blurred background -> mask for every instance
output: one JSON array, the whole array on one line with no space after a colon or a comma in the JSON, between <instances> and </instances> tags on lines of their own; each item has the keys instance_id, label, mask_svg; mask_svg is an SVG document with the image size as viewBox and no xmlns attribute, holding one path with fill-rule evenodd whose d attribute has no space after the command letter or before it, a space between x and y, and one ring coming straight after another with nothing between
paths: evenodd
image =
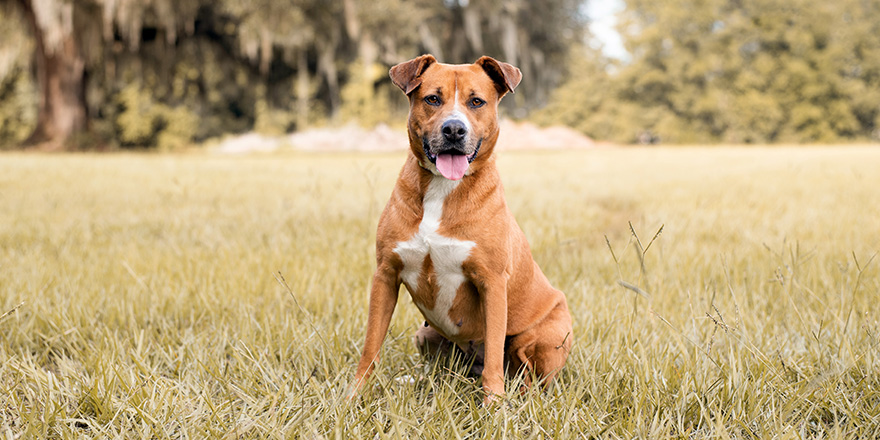
<instances>
[{"instance_id":1,"label":"blurred background","mask_svg":"<svg viewBox=\"0 0 880 440\"><path fill-rule=\"evenodd\" d=\"M387 76L388 67L427 52L446 63L469 63L486 54L520 67L525 78L515 94L504 99L504 116L542 126L564 125L592 139L620 143L818 143L880 142L880 2L871 0L557 0L87 0L0 0L0 148L85 149L144 148L174 150L250 133L268 137L345 127L403 129L408 104Z\"/></svg>"}]
</instances>

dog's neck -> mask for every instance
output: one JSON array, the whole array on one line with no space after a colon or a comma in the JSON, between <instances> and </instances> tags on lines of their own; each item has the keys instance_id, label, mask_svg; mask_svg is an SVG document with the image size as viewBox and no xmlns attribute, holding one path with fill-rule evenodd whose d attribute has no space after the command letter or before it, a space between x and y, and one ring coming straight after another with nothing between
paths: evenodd
<instances>
[{"instance_id":1,"label":"dog's neck","mask_svg":"<svg viewBox=\"0 0 880 440\"><path fill-rule=\"evenodd\" d=\"M445 199L444 204L452 204L467 210L474 209L484 204L494 192L503 192L501 185L500 176L496 168L494 156L484 158L474 172L464 176ZM445 178L435 174L421 166L417 157L410 153L403 168L395 191L401 202L410 208L417 218L421 217L423 209L423 202L432 180ZM503 196L496 199L503 200Z\"/></svg>"}]
</instances>

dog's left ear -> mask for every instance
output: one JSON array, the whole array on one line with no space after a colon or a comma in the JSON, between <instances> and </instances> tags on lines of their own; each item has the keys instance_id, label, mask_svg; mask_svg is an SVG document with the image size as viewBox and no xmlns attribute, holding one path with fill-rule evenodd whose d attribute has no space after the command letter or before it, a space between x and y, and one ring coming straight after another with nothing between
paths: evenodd
<instances>
[{"instance_id":1,"label":"dog's left ear","mask_svg":"<svg viewBox=\"0 0 880 440\"><path fill-rule=\"evenodd\" d=\"M436 59L431 55L427 54L405 62L396 65L391 68L389 72L392 82L396 85L408 95L421 84L421 80L420 75L432 64L436 63Z\"/></svg>"},{"instance_id":2,"label":"dog's left ear","mask_svg":"<svg viewBox=\"0 0 880 440\"><path fill-rule=\"evenodd\" d=\"M508 91L512 93L520 82L522 78L522 72L516 67L507 63L498 61L488 56L484 56L475 62L475 64L481 66L484 70L495 83L499 92L499 96L503 96Z\"/></svg>"}]
</instances>

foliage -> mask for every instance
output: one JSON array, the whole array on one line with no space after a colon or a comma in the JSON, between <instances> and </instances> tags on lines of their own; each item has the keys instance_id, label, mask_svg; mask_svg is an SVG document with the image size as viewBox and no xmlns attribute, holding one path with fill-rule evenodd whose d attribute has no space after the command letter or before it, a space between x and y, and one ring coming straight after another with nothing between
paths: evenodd
<instances>
[{"instance_id":1,"label":"foliage","mask_svg":"<svg viewBox=\"0 0 880 440\"><path fill-rule=\"evenodd\" d=\"M392 92L395 98L402 100L397 89L390 90L386 88L377 90L371 85L383 79L387 72L381 65L373 64L365 67L362 62L356 62L348 66L349 80L342 89L341 94L342 102L341 113L342 119L357 121L365 125L370 126L389 120L390 100Z\"/></svg>"},{"instance_id":2,"label":"foliage","mask_svg":"<svg viewBox=\"0 0 880 440\"><path fill-rule=\"evenodd\" d=\"M200 121L170 143L197 141L227 133L253 129L269 133L281 133L329 120L342 123L352 119L369 125L404 116L405 105L385 73L391 65L433 50L446 63L472 62L485 53L516 63L529 74L522 85L532 90L504 103L521 113L542 103L561 77L568 45L579 38L584 19L579 12L583 0L554 0L541 8L526 0L419 1L291 0L274 1L140 0L43 0L0 0L3 13L16 16L16 26L0 25L0 54L15 49L28 27L15 4L29 5L36 15L36 32L44 38L49 54L60 46L64 36L73 39L86 72L83 95L91 130L110 144L124 147L157 145L165 122L149 107L185 110ZM35 106L38 100L31 88L25 101L0 100L0 115L18 114L22 105ZM144 114L132 114L134 107L120 108L120 103L130 100L133 87L151 93L149 106L137 106ZM32 126L5 116L0 122L10 134L26 131ZM15 59L16 72L30 72L34 66L23 55ZM13 142L21 139L19 134L1 135ZM2 72L0 81L13 81ZM78 92L66 97L78 100Z\"/></svg>"},{"instance_id":3,"label":"foliage","mask_svg":"<svg viewBox=\"0 0 880 440\"><path fill-rule=\"evenodd\" d=\"M24 69L17 67L0 79L0 150L7 149L16 145L24 140L34 128L36 116L33 97L35 93L34 86Z\"/></svg>"},{"instance_id":4,"label":"foliage","mask_svg":"<svg viewBox=\"0 0 880 440\"><path fill-rule=\"evenodd\" d=\"M161 150L173 150L187 146L194 139L198 125L198 117L183 106L173 107L153 101L151 93L140 88L135 83L122 89L118 96L122 109L117 120L119 127L119 139L122 145L155 145Z\"/></svg>"},{"instance_id":5,"label":"foliage","mask_svg":"<svg viewBox=\"0 0 880 440\"><path fill-rule=\"evenodd\" d=\"M421 321L418 311L403 291L374 378L361 398L349 402L346 394L363 341L377 218L404 160L400 153L230 157L211 155L65 155L5 154L0 160L0 225L0 432L7 438L671 438L878 438L880 434L880 309L876 306L880 287L880 233L871 206L878 206L880 149L832 146L807 148L644 148L504 154L498 160L510 207L529 239L535 258L554 285L566 292L574 321L574 350L556 388L519 394L517 379L508 382L508 399L494 411L482 409L479 383L465 376L460 364L424 364L409 338Z\"/></svg>"},{"instance_id":6,"label":"foliage","mask_svg":"<svg viewBox=\"0 0 880 440\"><path fill-rule=\"evenodd\" d=\"M631 143L643 139L677 143L710 142L758 143L765 142L828 142L834 140L880 139L880 26L880 3L857 0L818 3L807 0L672 0L666 1L628 0L620 28L633 60L617 66L582 52L574 70L540 118L544 121L564 119L592 136ZM577 111L577 120L566 113ZM578 90L589 90L589 97Z\"/></svg>"},{"instance_id":7,"label":"foliage","mask_svg":"<svg viewBox=\"0 0 880 440\"><path fill-rule=\"evenodd\" d=\"M36 122L35 101L36 90L26 68L28 59L27 55L33 50L31 42L24 37L25 31L18 14L10 8L0 7L0 36L4 37L4 41L0 45L0 149L6 149L15 146L26 138L33 129Z\"/></svg>"}]
</instances>

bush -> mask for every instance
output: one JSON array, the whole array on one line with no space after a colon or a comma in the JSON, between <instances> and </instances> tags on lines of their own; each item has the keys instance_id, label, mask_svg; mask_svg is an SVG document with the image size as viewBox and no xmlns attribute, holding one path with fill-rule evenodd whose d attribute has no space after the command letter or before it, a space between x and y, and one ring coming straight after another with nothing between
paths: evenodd
<instances>
[{"instance_id":1,"label":"bush","mask_svg":"<svg viewBox=\"0 0 880 440\"><path fill-rule=\"evenodd\" d=\"M118 137L123 146L130 147L139 147L153 145L164 151L179 149L186 146L195 139L199 119L197 115L184 106L171 107L165 104L155 102L152 98L150 92L143 89L138 84L130 84L122 89L117 98L123 110L116 119L116 124L118 131Z\"/></svg>"}]
</instances>

